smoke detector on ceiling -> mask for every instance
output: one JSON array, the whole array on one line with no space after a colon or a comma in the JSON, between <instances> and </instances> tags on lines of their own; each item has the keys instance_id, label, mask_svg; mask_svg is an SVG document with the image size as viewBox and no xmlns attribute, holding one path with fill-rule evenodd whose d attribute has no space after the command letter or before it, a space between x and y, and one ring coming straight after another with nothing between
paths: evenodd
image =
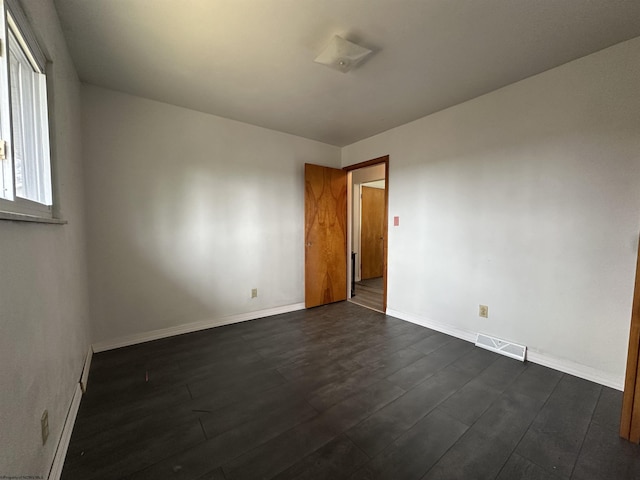
<instances>
[{"instance_id":1,"label":"smoke detector on ceiling","mask_svg":"<svg viewBox=\"0 0 640 480\"><path fill-rule=\"evenodd\" d=\"M314 61L344 73L349 71L363 61L373 51L346 40L335 34L332 39L325 49L316 57Z\"/></svg>"}]
</instances>

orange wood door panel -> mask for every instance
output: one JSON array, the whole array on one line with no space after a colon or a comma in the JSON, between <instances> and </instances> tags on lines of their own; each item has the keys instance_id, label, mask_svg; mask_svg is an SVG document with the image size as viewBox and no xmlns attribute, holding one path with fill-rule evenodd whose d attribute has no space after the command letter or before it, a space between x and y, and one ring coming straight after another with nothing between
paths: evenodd
<instances>
[{"instance_id":1,"label":"orange wood door panel","mask_svg":"<svg viewBox=\"0 0 640 480\"><path fill-rule=\"evenodd\" d=\"M346 248L347 230L347 173L341 170L305 163L305 306L308 308L343 300L347 298L347 252Z\"/></svg>"},{"instance_id":2,"label":"orange wood door panel","mask_svg":"<svg viewBox=\"0 0 640 480\"><path fill-rule=\"evenodd\" d=\"M369 187L362 187L361 210L361 279L377 278L383 276L384 266L384 239L385 197L385 193L384 189L373 188Z\"/></svg>"},{"instance_id":3,"label":"orange wood door panel","mask_svg":"<svg viewBox=\"0 0 640 480\"><path fill-rule=\"evenodd\" d=\"M635 287L633 300L627 364L620 429L620 436L634 443L640 443L640 249L638 255L636 271Z\"/></svg>"}]
</instances>

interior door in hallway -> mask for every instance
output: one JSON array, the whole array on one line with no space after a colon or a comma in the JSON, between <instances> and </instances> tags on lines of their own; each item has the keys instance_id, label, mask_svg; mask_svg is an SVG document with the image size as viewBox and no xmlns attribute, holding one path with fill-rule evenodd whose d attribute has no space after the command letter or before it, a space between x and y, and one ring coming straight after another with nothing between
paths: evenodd
<instances>
[{"instance_id":1,"label":"interior door in hallway","mask_svg":"<svg viewBox=\"0 0 640 480\"><path fill-rule=\"evenodd\" d=\"M367 279L381 277L383 276L384 257L384 228L385 206L385 193L384 189L368 187L362 186L361 211L361 279Z\"/></svg>"},{"instance_id":2,"label":"interior door in hallway","mask_svg":"<svg viewBox=\"0 0 640 480\"><path fill-rule=\"evenodd\" d=\"M344 300L347 296L347 173L338 169L309 164L305 164L305 304L307 308Z\"/></svg>"}]
</instances>

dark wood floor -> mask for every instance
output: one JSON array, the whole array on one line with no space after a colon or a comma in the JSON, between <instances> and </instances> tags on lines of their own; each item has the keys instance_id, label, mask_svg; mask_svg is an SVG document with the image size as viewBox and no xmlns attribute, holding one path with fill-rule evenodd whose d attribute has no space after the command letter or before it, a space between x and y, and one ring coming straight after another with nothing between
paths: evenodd
<instances>
[{"instance_id":1,"label":"dark wood floor","mask_svg":"<svg viewBox=\"0 0 640 480\"><path fill-rule=\"evenodd\" d=\"M171 338L94 355L87 392L83 399L64 466L63 479L292 479L554 479L640 479L640 447L619 440L617 432L622 393L533 364L525 364L476 348L472 344L344 302L336 304Z\"/></svg>"}]
</instances>

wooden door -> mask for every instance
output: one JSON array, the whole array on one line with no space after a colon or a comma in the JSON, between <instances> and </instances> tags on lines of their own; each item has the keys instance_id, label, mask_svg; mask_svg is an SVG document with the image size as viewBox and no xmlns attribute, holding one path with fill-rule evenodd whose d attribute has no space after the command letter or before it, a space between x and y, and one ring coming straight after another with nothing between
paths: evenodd
<instances>
[{"instance_id":1,"label":"wooden door","mask_svg":"<svg viewBox=\"0 0 640 480\"><path fill-rule=\"evenodd\" d=\"M309 164L305 164L305 304L307 308L343 300L347 298L347 251L346 247L347 231L347 173L341 170Z\"/></svg>"},{"instance_id":2,"label":"wooden door","mask_svg":"<svg viewBox=\"0 0 640 480\"><path fill-rule=\"evenodd\" d=\"M630 332L623 401L620 430L620 436L634 443L640 443L640 250L639 248L636 271L635 288L633 300Z\"/></svg>"},{"instance_id":3,"label":"wooden door","mask_svg":"<svg viewBox=\"0 0 640 480\"><path fill-rule=\"evenodd\" d=\"M375 278L383 276L384 256L384 234L385 202L385 190L377 188L367 187L362 186L361 211L361 279L366 279Z\"/></svg>"}]
</instances>

